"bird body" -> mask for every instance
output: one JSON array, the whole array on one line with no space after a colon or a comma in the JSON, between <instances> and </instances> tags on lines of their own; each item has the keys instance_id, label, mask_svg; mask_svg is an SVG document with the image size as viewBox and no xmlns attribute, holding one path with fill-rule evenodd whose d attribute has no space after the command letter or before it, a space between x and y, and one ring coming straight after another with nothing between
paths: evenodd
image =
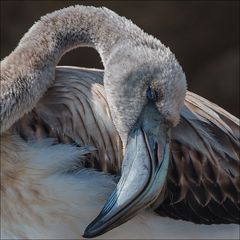
<instances>
[{"instance_id":1,"label":"bird body","mask_svg":"<svg viewBox=\"0 0 240 240\"><path fill-rule=\"evenodd\" d=\"M56 79L54 85L31 112L18 121L8 132L1 137L1 191L2 209L1 214L3 239L28 238L55 239L75 239L80 237L87 224L97 213L116 184L115 176L104 172L112 172L116 174L120 167L122 159L119 138L109 115L107 116L108 108L102 83L102 71L65 67L57 68ZM175 220L168 217L161 217L148 208L127 223L104 235L104 238L158 238L238 238L238 226L234 224L222 225L212 225L196 224L180 220ZM63 143L64 141L59 125L52 126L52 130L46 127L46 124L58 123L57 117L64 116L64 109L61 104L66 103L67 95L60 94L64 89L70 91L74 88L79 90L75 96L81 96L80 90L84 89L85 100L82 96L73 106L72 111L82 105L84 109L80 114L84 121L84 113L91 111L96 117L88 120L89 125L85 127L84 132L77 126L79 136L72 136L70 128L68 133L78 143L86 147L81 148ZM114 145L119 147L113 150L109 158L101 162L104 154L109 154L110 150L103 147L103 139L89 131L93 129L101 131L105 139L110 135ZM73 114L68 114L62 121L62 125L69 125L71 120L79 126L79 116L67 119ZM105 123L110 131L106 132L106 128L99 129L99 122ZM103 172L96 171L91 168L85 168L86 164L96 168L100 168ZM53 120L52 116L54 107L58 113ZM60 138L62 143L56 145L56 138ZM96 153L93 145L102 151ZM92 142L88 142L91 136L94 138ZM93 157L86 157L90 152ZM41 117L45 121L41 123ZM107 147L112 146L108 142Z\"/></svg>"},{"instance_id":2,"label":"bird body","mask_svg":"<svg viewBox=\"0 0 240 240\"><path fill-rule=\"evenodd\" d=\"M44 17L30 29L20 42L16 50L1 62L1 82L2 86L1 99L1 238L6 239L55 239L80 239L87 225L100 210L112 191L114 191L99 216L89 226L83 235L90 237L105 233L102 238L141 238L145 239L158 238L238 238L239 204L239 120L219 107L188 91L185 98L185 77L180 66L171 52L159 41L148 35L132 23L109 10L90 7L76 6L52 13ZM104 76L102 71L68 67L54 67L63 53L78 46L94 46L99 52L104 64ZM148 181L152 184L147 194L144 187L135 185L136 189L127 186L134 186L133 177L140 180L147 178L151 169L159 169L148 176ZM131 169L131 165L143 172L142 163L150 169L139 178ZM172 129L170 158L167 157L169 136L167 129ZM152 141L156 141L157 151L155 155L151 154ZM139 162L131 162L134 151ZM124 205L125 201L129 203L135 200L134 206ZM138 188L146 195L137 194ZM128 197L119 188L126 189ZM150 111L154 120L148 119ZM145 95L149 88L151 95ZM125 49L133 49L129 54ZM135 65L129 64L135 60ZM119 227L104 233L119 225Z\"/></svg>"},{"instance_id":3,"label":"bird body","mask_svg":"<svg viewBox=\"0 0 240 240\"><path fill-rule=\"evenodd\" d=\"M8 188L5 193L1 186L2 203L1 218L2 222L1 239L79 239L88 223L100 210L108 195L114 187L114 182L111 176L95 171L87 170L83 170L73 175L67 174L62 174L63 166L58 161L65 160L63 165L70 162L72 158L78 158L77 150L67 146L49 146L49 140L39 146L35 145L38 149L36 154L36 149L31 149L29 145L26 145L27 149L23 147L24 143L20 142L15 138L8 141L14 149L7 148L8 154L7 159L2 156L2 160L11 161L15 161L11 166L12 174L16 178L10 177L2 178L2 184ZM229 238L238 238L238 226L233 224L227 225L198 225L193 223L180 220L175 220L164 217L160 217L154 212L146 210L127 223L99 238L108 239L131 238L148 239L185 238L183 239L204 238L220 238L224 239ZM26 163L19 166L15 165L16 156L9 156L9 149L14 154L21 146L24 152L18 151L18 160L22 160ZM26 151L31 153L34 155L28 159L26 155ZM2 171L6 171L7 166L2 166ZM38 154L41 149L43 150L43 155ZM51 152L50 157L46 152ZM50 171L51 167L54 171Z\"/></svg>"}]
</instances>

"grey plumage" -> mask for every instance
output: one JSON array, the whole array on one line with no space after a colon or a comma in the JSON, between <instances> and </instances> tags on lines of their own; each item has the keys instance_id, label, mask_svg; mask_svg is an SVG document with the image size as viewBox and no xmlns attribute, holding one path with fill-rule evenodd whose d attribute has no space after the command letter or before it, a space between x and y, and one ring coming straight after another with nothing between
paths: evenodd
<instances>
[{"instance_id":1,"label":"grey plumage","mask_svg":"<svg viewBox=\"0 0 240 240\"><path fill-rule=\"evenodd\" d=\"M118 174L121 169L123 155L129 135L149 102L146 96L147 89L152 88L156 93L156 102L151 103L162 121L161 125L173 131L170 164L168 171L167 181L154 204L156 211L162 215L192 221L198 223L237 223L239 210L239 170L239 120L215 105L189 92L186 96L186 79L181 67L172 53L158 40L147 34L128 20L105 8L75 6L51 13L45 16L26 33L15 50L1 62L1 140L5 143L1 156L6 159L3 165L5 183L10 184L1 186L7 200L9 196L5 191L6 187L12 187L10 176L14 171L22 177L16 170L12 169L15 156L13 152L8 152L11 147L17 145L13 150L19 149L21 159L26 157L26 161L20 162L20 166L37 161L36 169L40 168L39 163L32 154L38 147L42 152L46 146L45 161L50 158L48 152L52 147L53 153L64 161L64 156L57 154L54 143L70 143L76 145L74 149L80 146L79 159L71 166L64 163L60 170L69 166L69 171L76 173L77 169L94 168L107 173ZM104 65L104 72L75 68L55 68L62 55L67 51L80 46L94 47L99 53ZM19 233L19 229L12 231L14 236L43 236L31 230ZM58 147L66 150L66 160L69 153L72 164L78 152L61 145ZM31 142L51 137L58 139L53 142L45 142L32 148ZM60 165L52 163L57 168L53 172L42 169L40 176L48 178L49 174L55 174ZM10 220L14 223L14 215L4 213L4 224ZM15 199L27 200L19 193L18 184L12 188L19 194ZM106 174L106 185L112 186L112 176ZM42 217L40 212L35 217L36 223ZM94 177L99 176L95 171L88 170ZM159 148L156 160L160 159L161 149ZM26 142L17 137L14 138L15 134L20 135ZM74 222L69 221L67 224L77 226ZM36 178L33 182L45 180ZM74 230L73 236L79 232ZM47 194L41 195L48 199ZM35 193L40 191L30 189ZM99 175L102 180L104 179L103 175ZM81 224L80 232L84 229ZM6 207L10 203L5 201ZM80 210L80 217L84 216ZM154 237L158 232L153 232ZM63 181L64 177L58 179Z\"/></svg>"},{"instance_id":2,"label":"grey plumage","mask_svg":"<svg viewBox=\"0 0 240 240\"><path fill-rule=\"evenodd\" d=\"M135 121L141 110L143 103L143 96L139 96L141 89L139 87L146 83L146 79L150 82L155 78L161 77L162 82L160 87L165 95L162 99L166 103L159 103L162 112L169 118L176 118L183 100L185 92L185 77L180 66L171 52L159 41L143 32L142 30L128 20L105 8L99 8L80 6L71 7L48 14L35 24L32 27L24 36L15 50L1 62L1 81L2 85L1 100L1 112L0 116L1 124L1 132L5 131L10 126L25 113L34 107L36 103L54 80L55 72L55 67L61 57L65 52L77 47L84 46L94 47L99 53L103 62L105 70L104 81L113 120L124 140L129 129ZM138 102L138 104L131 106L124 111L118 105L119 99L125 100L124 95L127 89L131 89L135 86L129 86L136 81L142 81L142 84L138 83L135 87L135 93L134 97L137 101L132 101L128 98L127 102ZM179 89L175 92L180 96L175 96L176 102L172 100L171 93L173 86L176 90L179 85ZM126 83L124 79L129 76L133 76L136 80L130 80ZM124 113L129 110L128 116ZM141 69L144 65L145 69ZM137 75L133 73L137 71Z\"/></svg>"}]
</instances>

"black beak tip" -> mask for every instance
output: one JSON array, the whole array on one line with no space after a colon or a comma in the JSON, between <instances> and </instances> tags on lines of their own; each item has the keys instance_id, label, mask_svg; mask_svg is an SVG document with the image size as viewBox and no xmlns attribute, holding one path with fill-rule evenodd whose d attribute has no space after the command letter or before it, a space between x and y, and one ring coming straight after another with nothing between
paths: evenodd
<instances>
[{"instance_id":1,"label":"black beak tip","mask_svg":"<svg viewBox=\"0 0 240 240\"><path fill-rule=\"evenodd\" d=\"M81 236L84 238L92 238L88 236L89 235L84 232L85 233Z\"/></svg>"},{"instance_id":2,"label":"black beak tip","mask_svg":"<svg viewBox=\"0 0 240 240\"><path fill-rule=\"evenodd\" d=\"M88 225L84 232L83 237L86 238L91 238L96 237L104 233L106 231L102 231L100 230L101 228L99 224L101 224L97 221L98 219L98 218L96 219L91 223Z\"/></svg>"},{"instance_id":3,"label":"black beak tip","mask_svg":"<svg viewBox=\"0 0 240 240\"><path fill-rule=\"evenodd\" d=\"M88 226L85 230L83 235L81 235L85 238L92 238L96 236L91 230L91 228L90 230Z\"/></svg>"},{"instance_id":4,"label":"black beak tip","mask_svg":"<svg viewBox=\"0 0 240 240\"><path fill-rule=\"evenodd\" d=\"M81 236L84 238L93 238L89 235L88 234L88 233L83 232L85 233Z\"/></svg>"}]
</instances>

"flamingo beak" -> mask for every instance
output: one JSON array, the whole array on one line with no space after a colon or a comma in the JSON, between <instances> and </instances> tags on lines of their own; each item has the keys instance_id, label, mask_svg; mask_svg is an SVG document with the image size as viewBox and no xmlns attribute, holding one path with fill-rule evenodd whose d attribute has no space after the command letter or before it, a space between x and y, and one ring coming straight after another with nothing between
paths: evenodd
<instances>
[{"instance_id":1,"label":"flamingo beak","mask_svg":"<svg viewBox=\"0 0 240 240\"><path fill-rule=\"evenodd\" d=\"M98 236L120 225L134 217L138 212L152 204L157 199L160 194L165 182L169 163L170 141L170 131L168 126L164 123L164 119L153 104L149 104L145 108L141 116L129 134L124 158L122 168L122 175L115 189L111 195L100 213L93 222L89 224L84 233L83 237L89 238Z\"/></svg>"}]
</instances>

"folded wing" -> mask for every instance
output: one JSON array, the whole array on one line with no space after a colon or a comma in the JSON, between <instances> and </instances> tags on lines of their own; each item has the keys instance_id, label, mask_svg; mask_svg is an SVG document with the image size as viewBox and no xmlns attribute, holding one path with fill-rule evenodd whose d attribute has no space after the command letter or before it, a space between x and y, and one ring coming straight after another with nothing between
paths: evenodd
<instances>
[{"instance_id":1,"label":"folded wing","mask_svg":"<svg viewBox=\"0 0 240 240\"><path fill-rule=\"evenodd\" d=\"M158 200L154 205L155 211L161 215L205 224L220 223L239 223L240 184L239 135L239 120L218 106L195 94L188 92L185 101L185 105L182 110L180 123L172 130L171 157L167 180L165 188ZM71 67L57 67L56 72L56 79L54 84L42 98L32 112L26 115L13 126L12 130L16 131L25 139L48 137L58 138L58 142L77 144L81 146L92 145L98 150L90 157L85 167L91 167L114 174L120 170L122 158L122 148L120 139L112 122L103 87L103 71Z\"/></svg>"},{"instance_id":2,"label":"folded wing","mask_svg":"<svg viewBox=\"0 0 240 240\"><path fill-rule=\"evenodd\" d=\"M185 105L181 113L181 120L179 125L173 130L172 139L172 153L165 193L161 198L161 204L156 208L156 212L161 215L191 221L197 223L211 224L214 223L239 223L240 182L239 137L239 120L218 106L199 96L188 91L185 101Z\"/></svg>"},{"instance_id":3,"label":"folded wing","mask_svg":"<svg viewBox=\"0 0 240 240\"><path fill-rule=\"evenodd\" d=\"M113 124L111 118L105 95L104 89L102 84L103 72L99 70L90 70L82 68L68 67L58 67L56 70L56 78L54 84L41 99L33 110L25 116L13 126L12 130L18 133L26 140L47 137L56 138L58 142L76 144L80 146L93 146L97 149L87 158L86 167L91 168L95 168L99 170L111 173L115 173L120 169L122 157L122 150L121 141Z\"/></svg>"}]
</instances>

